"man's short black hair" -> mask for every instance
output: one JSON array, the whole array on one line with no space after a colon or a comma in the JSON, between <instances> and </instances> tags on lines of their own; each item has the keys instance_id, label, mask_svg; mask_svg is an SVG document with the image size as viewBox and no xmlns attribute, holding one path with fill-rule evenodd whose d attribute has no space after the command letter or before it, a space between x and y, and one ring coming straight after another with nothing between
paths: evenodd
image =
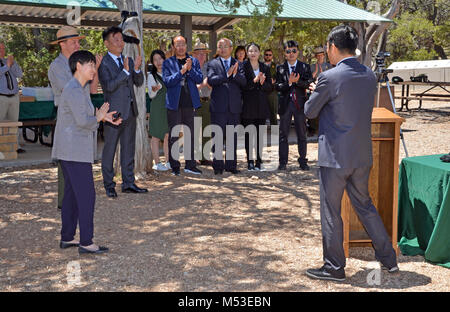
<instances>
[{"instance_id":1,"label":"man's short black hair","mask_svg":"<svg viewBox=\"0 0 450 312\"><path fill-rule=\"evenodd\" d=\"M94 55L90 52L85 50L75 51L70 57L69 60L69 66L71 70L72 74L76 73L77 65L79 63L82 65L93 62L92 63L96 64L96 59Z\"/></svg>"},{"instance_id":2,"label":"man's short black hair","mask_svg":"<svg viewBox=\"0 0 450 312\"><path fill-rule=\"evenodd\" d=\"M264 50L264 53L268 52L272 52L273 53L272 49L270 48L268 48Z\"/></svg>"},{"instance_id":3,"label":"man's short black hair","mask_svg":"<svg viewBox=\"0 0 450 312\"><path fill-rule=\"evenodd\" d=\"M291 48L298 48L299 45L298 44L295 40L290 40L284 43L284 49Z\"/></svg>"},{"instance_id":4,"label":"man's short black hair","mask_svg":"<svg viewBox=\"0 0 450 312\"><path fill-rule=\"evenodd\" d=\"M356 49L358 45L358 35L354 28L346 25L340 25L333 28L329 34L327 40L330 46L334 44L338 50L346 53L354 55Z\"/></svg>"},{"instance_id":5,"label":"man's short black hair","mask_svg":"<svg viewBox=\"0 0 450 312\"><path fill-rule=\"evenodd\" d=\"M102 35L103 41L106 41L112 33L112 35L114 35L118 33L121 33L122 35L122 29L119 27L115 26L111 26L103 31Z\"/></svg>"}]
</instances>

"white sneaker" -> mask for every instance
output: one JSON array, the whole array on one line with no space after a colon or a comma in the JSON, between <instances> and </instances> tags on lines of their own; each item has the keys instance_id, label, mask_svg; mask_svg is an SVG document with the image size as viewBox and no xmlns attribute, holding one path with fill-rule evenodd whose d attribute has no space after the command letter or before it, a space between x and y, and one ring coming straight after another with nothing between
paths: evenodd
<instances>
[{"instance_id":1,"label":"white sneaker","mask_svg":"<svg viewBox=\"0 0 450 312\"><path fill-rule=\"evenodd\" d=\"M160 171L165 171L169 170L164 164L160 162L161 163L156 164L152 167L154 171L155 170Z\"/></svg>"}]
</instances>

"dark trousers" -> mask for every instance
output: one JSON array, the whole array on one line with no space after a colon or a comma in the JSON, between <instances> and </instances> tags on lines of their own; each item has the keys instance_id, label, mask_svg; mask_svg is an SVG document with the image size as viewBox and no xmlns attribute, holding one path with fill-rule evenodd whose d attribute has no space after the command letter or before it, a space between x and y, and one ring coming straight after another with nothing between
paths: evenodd
<instances>
[{"instance_id":1,"label":"dark trousers","mask_svg":"<svg viewBox=\"0 0 450 312\"><path fill-rule=\"evenodd\" d=\"M255 146L256 150L256 163L261 165L262 161L262 152L263 146L261 145L260 138L262 138L263 134L259 127L261 125L266 125L266 119L246 119L242 118L242 126L246 127L253 124L256 128L256 138L250 138L249 133L245 132L245 146L247 158L247 162L255 160L255 157L251 157L253 153ZM250 144L250 140L253 142ZM250 151L250 146L252 148Z\"/></svg>"},{"instance_id":2,"label":"dark trousers","mask_svg":"<svg viewBox=\"0 0 450 312\"><path fill-rule=\"evenodd\" d=\"M227 151L225 155L232 155L232 157L226 157L224 162L223 157L218 159L217 160L216 155L214 155L213 161L213 166L214 170L235 170L237 167L237 133L234 132L233 138L227 138L226 133L226 126L228 125L235 126L240 124L240 115L238 112L237 114L229 112L217 113L211 112L211 124L219 126L222 130L224 139L226 143L226 146L231 146L231 142L226 141L229 140L234 140L234 147L232 151ZM213 149L213 153L215 154L215 148L217 144L223 144L223 142L218 142L214 141ZM213 137L215 137L215 133L213 132Z\"/></svg>"},{"instance_id":3,"label":"dark trousers","mask_svg":"<svg viewBox=\"0 0 450 312\"><path fill-rule=\"evenodd\" d=\"M202 150L202 160L210 160L210 151L207 151L207 156L205 159L204 150L205 146L207 142L212 138L209 137L204 135L205 128L211 124L210 102L209 98L208 100L202 98L201 100L201 104L202 106L198 109L196 111L196 116L202 118L202 136L201 138L202 142L201 146Z\"/></svg>"},{"instance_id":4,"label":"dark trousers","mask_svg":"<svg viewBox=\"0 0 450 312\"><path fill-rule=\"evenodd\" d=\"M60 162L59 160L57 163L57 167L58 185L58 208L60 208L61 209L63 201L64 193L64 177Z\"/></svg>"},{"instance_id":5,"label":"dark trousers","mask_svg":"<svg viewBox=\"0 0 450 312\"><path fill-rule=\"evenodd\" d=\"M62 223L61 236L61 240L67 242L73 240L76 232L77 224L79 222L80 232L80 245L85 246L93 244L94 220L95 194L95 190L91 163L64 161L60 160L65 179L65 189L63 203L61 213Z\"/></svg>"},{"instance_id":6,"label":"dark trousers","mask_svg":"<svg viewBox=\"0 0 450 312\"><path fill-rule=\"evenodd\" d=\"M183 149L185 157L185 169L191 169L196 167L196 162L194 158L194 120L195 112L193 108L185 108L181 107L177 110L167 110L168 121L169 131L169 158L170 164L172 169L176 169L180 168L180 164L178 156L175 159L172 153L172 147L175 142L179 139L178 132L177 135L172 136L172 130L175 126L180 125L186 126L190 131L190 138L187 137L186 133L183 134L184 138L184 142ZM190 139L190 146L186 140L186 139Z\"/></svg>"},{"instance_id":7,"label":"dark trousers","mask_svg":"<svg viewBox=\"0 0 450 312\"><path fill-rule=\"evenodd\" d=\"M277 91L273 91L268 94L269 105L270 113L270 124L273 125L278 125L278 93Z\"/></svg>"},{"instance_id":8,"label":"dark trousers","mask_svg":"<svg viewBox=\"0 0 450 312\"><path fill-rule=\"evenodd\" d=\"M279 146L279 164L287 164L288 160L289 148L288 137L291 124L292 117L294 117L294 125L297 138L298 152L299 156L298 161L301 164L306 164L307 162L306 156L307 152L306 130L306 118L302 104L300 111L296 108L295 103L289 102L288 106L284 114L280 115L280 123Z\"/></svg>"},{"instance_id":9,"label":"dark trousers","mask_svg":"<svg viewBox=\"0 0 450 312\"><path fill-rule=\"evenodd\" d=\"M102 155L102 172L105 189L110 188L114 188L116 184L113 180L114 178L114 169L113 164L117 145L120 139L120 159L122 178L122 188L127 188L133 185L135 181L134 172L135 141L136 139L136 118L131 113L129 118L121 123L119 126L115 126L109 123L104 123L104 136L105 140Z\"/></svg>"},{"instance_id":10,"label":"dark trousers","mask_svg":"<svg viewBox=\"0 0 450 312\"><path fill-rule=\"evenodd\" d=\"M396 255L389 237L382 221L370 197L368 187L368 183L370 167L351 169L340 169L324 167L320 167L319 173L320 183L320 206L321 222L323 242L323 256L325 264L328 268L339 270L344 268L346 263L345 255L343 245L343 222L341 216L341 202L344 190L346 190L352 204L358 217L371 239L375 252L376 259L389 268L396 266Z\"/></svg>"}]
</instances>

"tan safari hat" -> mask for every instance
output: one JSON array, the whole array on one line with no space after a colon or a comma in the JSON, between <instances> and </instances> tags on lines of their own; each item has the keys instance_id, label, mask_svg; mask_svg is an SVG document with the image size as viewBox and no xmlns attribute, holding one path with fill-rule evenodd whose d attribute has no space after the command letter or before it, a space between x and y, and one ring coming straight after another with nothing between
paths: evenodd
<instances>
[{"instance_id":1,"label":"tan safari hat","mask_svg":"<svg viewBox=\"0 0 450 312\"><path fill-rule=\"evenodd\" d=\"M207 45L204 43L199 42L193 47L193 51L190 52L191 55L194 52L199 51L203 51L209 53L212 51L210 50L209 50Z\"/></svg>"},{"instance_id":2,"label":"tan safari hat","mask_svg":"<svg viewBox=\"0 0 450 312\"><path fill-rule=\"evenodd\" d=\"M77 29L73 27L69 26L64 26L60 29L59 29L56 35L57 36L57 40L50 43L54 45L59 43L60 42L70 39L82 39L86 37L87 36L80 36Z\"/></svg>"}]
</instances>

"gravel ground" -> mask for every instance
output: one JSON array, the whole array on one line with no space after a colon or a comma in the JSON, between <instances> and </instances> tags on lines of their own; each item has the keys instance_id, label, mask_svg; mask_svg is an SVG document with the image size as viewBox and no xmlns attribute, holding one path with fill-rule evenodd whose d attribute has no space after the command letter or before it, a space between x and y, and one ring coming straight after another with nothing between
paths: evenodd
<instances>
[{"instance_id":1,"label":"gravel ground","mask_svg":"<svg viewBox=\"0 0 450 312\"><path fill-rule=\"evenodd\" d=\"M381 274L378 283L368 282L368 278L378 266L372 248L351 248L346 270L347 282L337 283L312 280L304 276L307 268L322 266L322 254L319 209L319 193L316 143L309 143L308 154L312 170L308 172L299 171L295 163L295 146L290 147L290 161L287 172L274 171L250 173L245 170L243 160L239 163L242 174L235 176L225 174L221 177L214 176L211 168L203 168L204 175L174 177L167 173L151 173L137 184L149 188L149 194L119 194L118 199L107 199L102 186L100 166L94 165L97 196L95 219L95 242L110 247L108 254L79 256L76 248L59 250L60 212L56 209L57 187L55 166L45 166L0 170L0 291L261 291L450 291L450 270L424 261L423 256L409 257L400 255L398 259L401 272L396 275ZM410 157L414 156L449 152L450 122L450 108L447 103L425 102L423 110L399 114L407 120L402 126ZM399 157L404 158L403 147Z\"/></svg>"}]
</instances>

